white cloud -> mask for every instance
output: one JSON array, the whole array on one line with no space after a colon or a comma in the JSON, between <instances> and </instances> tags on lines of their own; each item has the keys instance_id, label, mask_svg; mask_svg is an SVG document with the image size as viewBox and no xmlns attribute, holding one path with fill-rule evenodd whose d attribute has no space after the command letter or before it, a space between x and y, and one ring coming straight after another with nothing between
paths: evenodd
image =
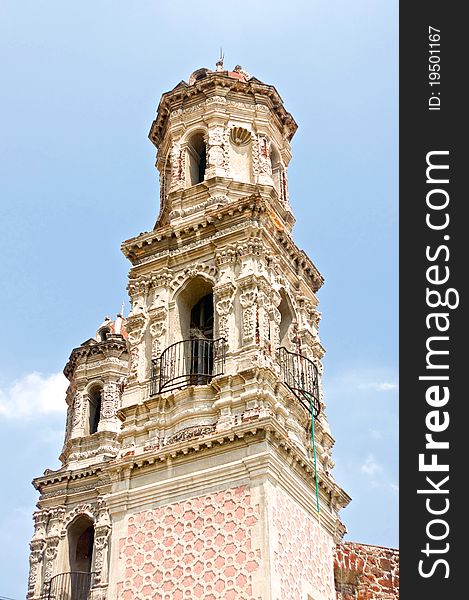
<instances>
[{"instance_id":1,"label":"white cloud","mask_svg":"<svg viewBox=\"0 0 469 600\"><path fill-rule=\"evenodd\" d=\"M53 413L58 414L65 413L66 408L65 397L68 382L62 373L56 373L47 376L37 372L33 372L26 375L7 386L0 388L0 416L9 419L28 419Z\"/></svg>"},{"instance_id":2,"label":"white cloud","mask_svg":"<svg viewBox=\"0 0 469 600\"><path fill-rule=\"evenodd\" d=\"M362 383L357 386L361 389L370 389L376 391L385 391L396 390L400 387L397 383L389 382L368 382L366 383Z\"/></svg>"},{"instance_id":3,"label":"white cloud","mask_svg":"<svg viewBox=\"0 0 469 600\"><path fill-rule=\"evenodd\" d=\"M382 471L382 467L377 463L373 455L369 455L364 463L361 465L360 470L365 474L370 477L372 477L376 474Z\"/></svg>"}]
</instances>

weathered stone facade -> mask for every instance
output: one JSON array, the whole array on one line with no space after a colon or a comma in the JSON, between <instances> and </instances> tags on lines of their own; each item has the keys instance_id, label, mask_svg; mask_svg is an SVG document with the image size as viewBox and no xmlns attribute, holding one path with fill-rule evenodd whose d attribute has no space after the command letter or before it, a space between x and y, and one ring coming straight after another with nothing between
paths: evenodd
<instances>
[{"instance_id":1,"label":"weathered stone facade","mask_svg":"<svg viewBox=\"0 0 469 600\"><path fill-rule=\"evenodd\" d=\"M351 542L337 544L334 561L334 570L335 586L337 594L337 600L397 600L399 596L399 551L394 549Z\"/></svg>"},{"instance_id":2,"label":"weathered stone facade","mask_svg":"<svg viewBox=\"0 0 469 600\"><path fill-rule=\"evenodd\" d=\"M40 494L31 551L28 599L71 597L80 585L92 600L184 600L189 598L263 600L330 600L335 597L333 554L345 531L338 512L351 500L332 477L332 438L325 411L321 382L323 349L318 332L319 317L317 293L324 280L313 263L293 242L291 231L294 221L288 198L287 170L291 155L289 143L297 128L276 90L237 68L231 71L200 69L162 97L149 135L156 148L161 191L159 215L153 230L123 242L122 251L131 263L128 286L131 308L128 318L105 319L94 336L73 351L64 371L70 382L66 400L68 407L62 467L33 481ZM312 423L315 427L316 466L311 441Z\"/></svg>"}]
</instances>

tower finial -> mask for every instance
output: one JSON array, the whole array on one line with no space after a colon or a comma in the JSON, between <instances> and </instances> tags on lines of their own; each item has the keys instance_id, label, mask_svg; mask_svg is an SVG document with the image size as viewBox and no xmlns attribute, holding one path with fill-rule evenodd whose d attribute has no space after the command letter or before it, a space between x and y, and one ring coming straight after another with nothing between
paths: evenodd
<instances>
[{"instance_id":1,"label":"tower finial","mask_svg":"<svg viewBox=\"0 0 469 600\"><path fill-rule=\"evenodd\" d=\"M220 47L220 55L219 59L216 63L216 71L223 71L224 69L224 56L222 47Z\"/></svg>"}]
</instances>

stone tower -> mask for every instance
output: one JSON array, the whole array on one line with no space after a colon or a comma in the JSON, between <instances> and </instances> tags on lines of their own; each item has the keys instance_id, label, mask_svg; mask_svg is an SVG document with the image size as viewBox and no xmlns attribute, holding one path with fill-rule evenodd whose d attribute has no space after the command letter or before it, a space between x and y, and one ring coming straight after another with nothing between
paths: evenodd
<instances>
[{"instance_id":1,"label":"stone tower","mask_svg":"<svg viewBox=\"0 0 469 600\"><path fill-rule=\"evenodd\" d=\"M40 493L32 542L28 598L194 600L330 600L335 597L333 566L334 548L345 532L337 512L350 500L331 475L332 439L324 409L321 386L323 348L318 336L317 292L324 280L312 262L293 242L291 231L294 221L288 198L287 168L291 157L290 142L297 128L275 88L252 77L239 66L228 72L219 62L215 71L200 69L162 96L149 136L157 150L157 166L160 176L160 212L153 230L123 242L122 250L131 263L128 288L132 308L127 318L106 319L95 336L73 351L64 372L71 383L67 393L68 413L61 468L33 480Z\"/></svg>"}]
</instances>

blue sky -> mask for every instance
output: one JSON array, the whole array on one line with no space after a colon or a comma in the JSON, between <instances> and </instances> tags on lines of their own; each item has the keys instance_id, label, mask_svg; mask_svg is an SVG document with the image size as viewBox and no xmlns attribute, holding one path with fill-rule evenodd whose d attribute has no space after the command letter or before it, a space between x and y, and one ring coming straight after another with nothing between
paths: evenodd
<instances>
[{"instance_id":1,"label":"blue sky","mask_svg":"<svg viewBox=\"0 0 469 600\"><path fill-rule=\"evenodd\" d=\"M397 546L398 467L397 278L397 42L397 2L370 0L297 1L177 2L107 0L82 2L5 0L0 5L0 64L2 76L0 103L0 252L1 307L3 343L0 350L0 444L3 472L0 501L0 593L18 599L25 596L31 516L38 495L29 483L47 467L57 468L64 426L64 382L61 372L71 350L93 334L105 315L116 313L127 296L125 289L129 265L119 250L121 241L152 228L158 211L158 184L154 149L147 136L160 96L200 66L213 67L223 45L227 68L239 64L262 81L275 85L300 127L292 142L293 157L289 171L290 197L296 217L294 241L307 252L327 280L319 295L323 317L319 333L327 350L325 361L325 400L334 438L335 478L354 499L342 515L352 540Z\"/></svg>"}]
</instances>

